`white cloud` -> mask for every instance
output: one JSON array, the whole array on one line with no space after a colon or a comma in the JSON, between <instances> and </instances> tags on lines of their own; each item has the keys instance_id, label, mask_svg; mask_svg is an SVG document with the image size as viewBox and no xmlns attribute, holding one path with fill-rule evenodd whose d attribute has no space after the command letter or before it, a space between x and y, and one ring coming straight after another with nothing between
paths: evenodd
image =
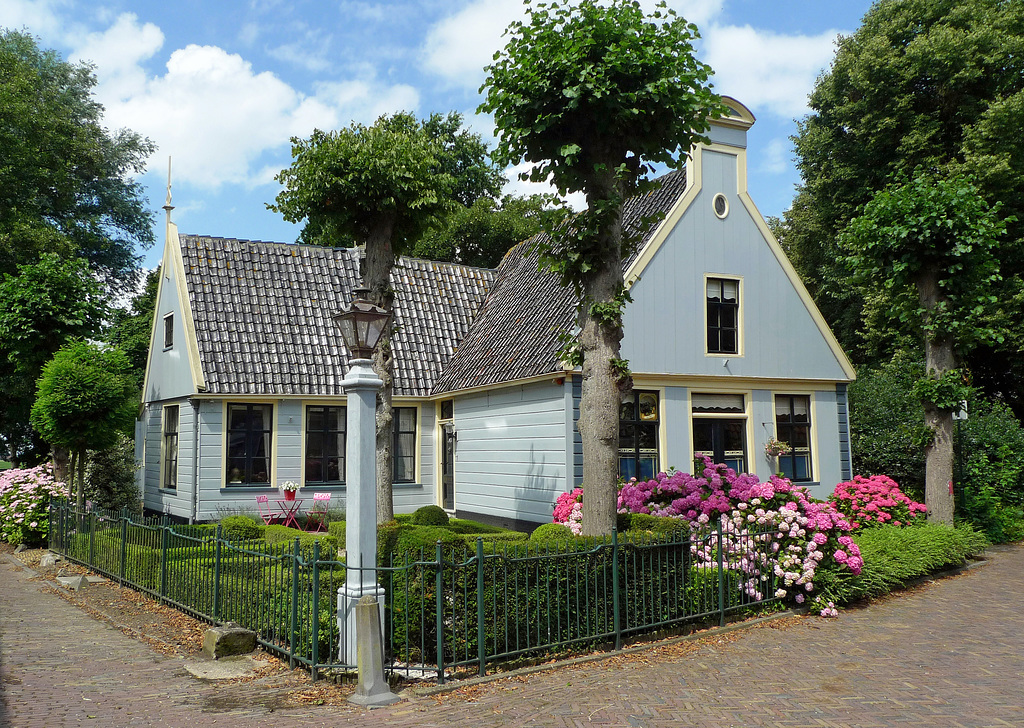
<instances>
[{"instance_id":1,"label":"white cloud","mask_svg":"<svg viewBox=\"0 0 1024 728\"><path fill-rule=\"evenodd\" d=\"M0 0L0 26L15 30L29 29L32 34L43 37L51 37L57 34L63 24L60 15L61 11L70 3L66 0Z\"/></svg>"},{"instance_id":2,"label":"white cloud","mask_svg":"<svg viewBox=\"0 0 1024 728\"><path fill-rule=\"evenodd\" d=\"M330 35L318 30L306 27L304 23L297 23L295 27L295 35L300 36L294 42L283 44L269 50L269 55L282 61L313 72L323 72L331 67L331 63L328 59L330 47Z\"/></svg>"},{"instance_id":3,"label":"white cloud","mask_svg":"<svg viewBox=\"0 0 1024 728\"><path fill-rule=\"evenodd\" d=\"M101 102L108 105L130 96L145 80L145 73L141 64L154 56L164 43L164 35L158 27L151 23L140 25L136 15L127 13L118 17L106 31L89 33L76 39L76 49L70 57L71 61L88 61L94 64L99 82L97 93Z\"/></svg>"},{"instance_id":4,"label":"white cloud","mask_svg":"<svg viewBox=\"0 0 1024 728\"><path fill-rule=\"evenodd\" d=\"M716 91L736 98L751 108L764 109L783 118L793 118L807 113L807 98L819 73L828 66L834 52L834 41L841 31L829 30L815 36L799 35L784 35L747 26L710 27L704 35L703 58L715 71L714 82Z\"/></svg>"},{"instance_id":5,"label":"white cloud","mask_svg":"<svg viewBox=\"0 0 1024 728\"><path fill-rule=\"evenodd\" d=\"M532 167L532 163L522 163L505 171L509 181L504 185L503 193L525 196L535 194L558 194L557 189L550 183L541 183L521 180L519 176L522 173L528 173ZM577 211L585 209L587 205L585 194L581 192L567 194L563 199L570 208Z\"/></svg>"},{"instance_id":6,"label":"white cloud","mask_svg":"<svg viewBox=\"0 0 1024 728\"><path fill-rule=\"evenodd\" d=\"M783 174L791 168L790 154L792 154L791 143L788 138L774 138L764 148L757 171L769 174Z\"/></svg>"}]
</instances>

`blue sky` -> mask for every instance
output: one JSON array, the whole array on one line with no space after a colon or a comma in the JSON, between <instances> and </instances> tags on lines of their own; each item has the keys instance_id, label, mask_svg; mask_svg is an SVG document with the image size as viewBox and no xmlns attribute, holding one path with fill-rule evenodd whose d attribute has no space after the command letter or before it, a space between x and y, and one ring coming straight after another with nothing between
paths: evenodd
<instances>
[{"instance_id":1,"label":"blue sky","mask_svg":"<svg viewBox=\"0 0 1024 728\"><path fill-rule=\"evenodd\" d=\"M173 218L184 233L291 242L299 230L265 207L280 191L273 175L290 164L290 136L308 137L314 128L339 128L354 121L371 123L379 114L407 109L423 117L433 111L460 110L473 130L493 141L492 119L476 113L484 67L502 44L501 34L509 22L524 15L521 0L436 0L377 2L350 0L180 0L160 3L135 0L0 0L0 26L27 30L69 59L93 61L99 81L96 94L106 108L106 123L112 129L127 127L146 135L159 146L142 178L157 218L158 244L144 254L147 268L159 262L168 155L173 158ZM764 215L779 215L790 206L797 180L790 139L814 81L833 56L836 36L856 30L870 0L801 0L790 2L755 0L675 0L669 4L701 29L698 55L715 69L715 89L746 104L759 119L749 134L750 193ZM527 191L526 185L512 181L508 191Z\"/></svg>"}]
</instances>

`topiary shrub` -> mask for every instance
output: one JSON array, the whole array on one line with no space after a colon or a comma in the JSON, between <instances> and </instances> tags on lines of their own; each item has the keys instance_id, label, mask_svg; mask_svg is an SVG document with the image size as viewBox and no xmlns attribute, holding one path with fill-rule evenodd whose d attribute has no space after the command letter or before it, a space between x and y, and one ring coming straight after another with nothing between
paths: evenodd
<instances>
[{"instance_id":1,"label":"topiary shrub","mask_svg":"<svg viewBox=\"0 0 1024 728\"><path fill-rule=\"evenodd\" d=\"M327 554L337 550L337 539L329 534L319 533L309 533L281 525L276 524L265 527L264 538L269 545L291 542L298 537L301 549L311 548L314 542L319 541L321 545L321 553Z\"/></svg>"},{"instance_id":2,"label":"topiary shrub","mask_svg":"<svg viewBox=\"0 0 1024 728\"><path fill-rule=\"evenodd\" d=\"M441 507L434 505L427 505L416 510L413 514L412 523L421 526L447 526L449 522L449 516Z\"/></svg>"},{"instance_id":3,"label":"topiary shrub","mask_svg":"<svg viewBox=\"0 0 1024 728\"><path fill-rule=\"evenodd\" d=\"M250 516L240 515L232 515L221 520L222 532L225 538L229 540L245 540L258 539L263 537L265 526L259 523Z\"/></svg>"}]
</instances>

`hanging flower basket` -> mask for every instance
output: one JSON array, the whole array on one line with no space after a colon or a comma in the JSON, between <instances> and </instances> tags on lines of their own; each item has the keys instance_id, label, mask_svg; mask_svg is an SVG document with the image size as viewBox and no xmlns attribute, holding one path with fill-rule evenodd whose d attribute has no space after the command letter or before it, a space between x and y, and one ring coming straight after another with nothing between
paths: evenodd
<instances>
[{"instance_id":1,"label":"hanging flower basket","mask_svg":"<svg viewBox=\"0 0 1024 728\"><path fill-rule=\"evenodd\" d=\"M765 453L768 458L776 458L782 455L786 455L792 452L792 448L786 442L778 440L772 436L768 440L765 446Z\"/></svg>"}]
</instances>

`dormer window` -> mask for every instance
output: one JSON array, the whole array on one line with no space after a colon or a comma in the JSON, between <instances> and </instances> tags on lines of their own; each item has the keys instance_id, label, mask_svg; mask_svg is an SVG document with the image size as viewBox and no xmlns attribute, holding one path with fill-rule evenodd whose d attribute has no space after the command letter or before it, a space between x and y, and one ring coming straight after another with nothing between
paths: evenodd
<instances>
[{"instance_id":1,"label":"dormer window","mask_svg":"<svg viewBox=\"0 0 1024 728\"><path fill-rule=\"evenodd\" d=\"M163 323L164 321L164 350L173 348L174 330L174 318L173 313L164 316Z\"/></svg>"}]
</instances>

